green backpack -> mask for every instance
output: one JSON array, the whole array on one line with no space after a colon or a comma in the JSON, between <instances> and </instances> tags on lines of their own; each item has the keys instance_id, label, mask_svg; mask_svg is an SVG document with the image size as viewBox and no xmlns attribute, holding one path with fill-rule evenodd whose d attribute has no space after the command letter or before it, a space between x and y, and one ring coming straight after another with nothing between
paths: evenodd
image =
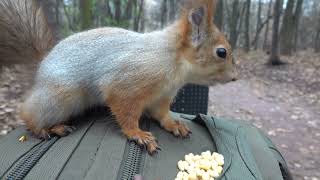
<instances>
[{"instance_id":1,"label":"green backpack","mask_svg":"<svg viewBox=\"0 0 320 180\"><path fill-rule=\"evenodd\" d=\"M258 129L247 123L199 114L195 116L183 114L171 113L175 118L185 122L191 129L193 133L189 139L176 138L162 129L146 116L141 123L141 128L152 132L159 141L162 151L153 156L148 155L144 149L129 141L123 136L109 112L98 110L77 119L77 131L64 138L53 137L50 141L43 141L32 137L32 135L22 127L15 130L0 140L0 179L28 179L32 180L61 179L78 179L131 180L137 174L141 175L144 180L173 180L178 173L177 162L185 157L184 155L190 153L199 154L204 151L209 150L217 152L223 155L225 159L222 173L218 180L292 180L285 161L271 141ZM23 136L27 137L26 141L18 141ZM192 87L192 93L199 91ZM184 95L189 94L184 91ZM207 90L199 88L207 92Z\"/></svg>"}]
</instances>

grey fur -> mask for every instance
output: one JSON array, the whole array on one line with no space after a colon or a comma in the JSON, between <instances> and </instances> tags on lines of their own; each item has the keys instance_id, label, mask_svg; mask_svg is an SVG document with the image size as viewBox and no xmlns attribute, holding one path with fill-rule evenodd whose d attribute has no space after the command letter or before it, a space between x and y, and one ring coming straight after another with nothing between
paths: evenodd
<instances>
[{"instance_id":1,"label":"grey fur","mask_svg":"<svg viewBox=\"0 0 320 180\"><path fill-rule=\"evenodd\" d=\"M141 77L145 77L145 86L163 76L168 85L163 87L164 92L174 96L176 92L185 82L181 81L176 81L176 74L182 75L174 69L174 62L175 55L173 42L167 33L168 29L161 31L145 34L141 34L117 28L103 28L80 33L73 35L62 41L55 47L41 63L36 78L36 82L31 95L27 100L25 109L35 115L34 123L40 128L49 127L66 120L70 116L76 114L91 106L104 103L107 95L102 93L102 87L106 88L112 83L125 83L128 87L129 93L135 93L141 88L136 85L135 81ZM67 94L69 89L72 92L79 89L86 89L86 96L72 96L69 100L61 99L61 93ZM63 87L63 92L55 91L51 91L54 86Z\"/></svg>"}]
</instances>

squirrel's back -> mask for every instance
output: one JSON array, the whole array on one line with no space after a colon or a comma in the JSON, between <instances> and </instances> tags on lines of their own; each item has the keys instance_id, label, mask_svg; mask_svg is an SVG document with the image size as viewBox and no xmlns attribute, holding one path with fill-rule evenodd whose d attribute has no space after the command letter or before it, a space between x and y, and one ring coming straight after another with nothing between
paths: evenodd
<instances>
[{"instance_id":1,"label":"squirrel's back","mask_svg":"<svg viewBox=\"0 0 320 180\"><path fill-rule=\"evenodd\" d=\"M172 86L180 86L180 83L171 85L167 82L176 82L171 78L178 72L172 67L174 66L176 53L174 49L175 45L168 36L166 30L143 34L138 33L116 28L101 28L78 33L67 38L56 45L40 64L35 83L32 92L23 105L21 117L25 120L28 126L37 134L41 133L39 127L50 127L68 118L69 116L77 114L85 109L94 105L104 104L115 92L129 98L135 97L135 94L140 94L145 89L159 89L159 96L164 93L172 93L173 88L175 93L177 88Z\"/></svg>"},{"instance_id":2,"label":"squirrel's back","mask_svg":"<svg viewBox=\"0 0 320 180\"><path fill-rule=\"evenodd\" d=\"M162 31L145 34L138 33L118 28L99 28L75 34L69 37L57 44L44 60L41 62L36 82L41 84L46 83L50 83L65 84L75 86L79 85L84 86L99 86L99 84L109 84L115 81L127 81L126 83L134 82L135 77L140 77L147 76L151 80L154 78L159 78L168 74L165 70L170 70L172 66L172 61L167 60L174 58L175 54L173 49L174 45L170 43L170 38Z\"/></svg>"}]
</instances>

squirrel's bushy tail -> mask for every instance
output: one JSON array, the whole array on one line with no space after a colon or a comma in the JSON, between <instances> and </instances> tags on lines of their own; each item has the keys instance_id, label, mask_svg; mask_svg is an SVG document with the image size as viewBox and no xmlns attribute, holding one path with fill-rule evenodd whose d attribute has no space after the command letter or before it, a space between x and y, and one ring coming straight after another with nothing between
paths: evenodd
<instances>
[{"instance_id":1,"label":"squirrel's bushy tail","mask_svg":"<svg viewBox=\"0 0 320 180\"><path fill-rule=\"evenodd\" d=\"M0 64L8 64L25 63L36 62L42 60L46 54L50 51L54 44L54 40L52 32L49 27L44 13L41 7L33 0L0 0Z\"/></svg>"}]
</instances>

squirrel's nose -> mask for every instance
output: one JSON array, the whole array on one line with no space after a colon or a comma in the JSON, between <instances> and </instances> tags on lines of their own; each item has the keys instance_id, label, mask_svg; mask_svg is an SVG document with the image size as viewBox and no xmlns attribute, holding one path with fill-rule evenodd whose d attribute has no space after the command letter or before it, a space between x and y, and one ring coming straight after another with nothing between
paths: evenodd
<instances>
[{"instance_id":1,"label":"squirrel's nose","mask_svg":"<svg viewBox=\"0 0 320 180\"><path fill-rule=\"evenodd\" d=\"M238 78L232 78L231 82L232 80L233 82L238 80Z\"/></svg>"},{"instance_id":2,"label":"squirrel's nose","mask_svg":"<svg viewBox=\"0 0 320 180\"><path fill-rule=\"evenodd\" d=\"M218 48L216 51L217 56L224 59L225 57L226 59L227 54L227 50L224 48Z\"/></svg>"},{"instance_id":3,"label":"squirrel's nose","mask_svg":"<svg viewBox=\"0 0 320 180\"><path fill-rule=\"evenodd\" d=\"M231 81L233 81L233 82L238 80L239 78L239 73L235 67L232 69L232 74L231 78L232 76Z\"/></svg>"}]
</instances>

